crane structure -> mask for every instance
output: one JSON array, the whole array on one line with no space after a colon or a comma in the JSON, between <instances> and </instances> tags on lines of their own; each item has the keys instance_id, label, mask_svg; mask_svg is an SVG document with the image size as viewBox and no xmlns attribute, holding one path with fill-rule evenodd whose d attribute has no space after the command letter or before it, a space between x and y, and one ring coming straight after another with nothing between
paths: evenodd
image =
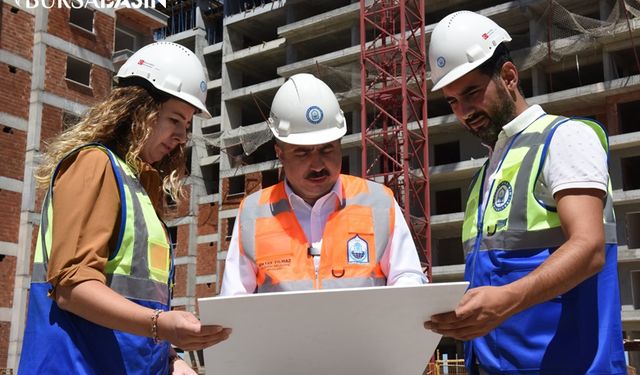
<instances>
[{"instance_id":1,"label":"crane structure","mask_svg":"<svg viewBox=\"0 0 640 375\"><path fill-rule=\"evenodd\" d=\"M431 254L427 127L425 14L424 0L375 0L368 5L366 0L360 0L361 93L362 174L364 178L381 182L392 189L410 229L417 247L421 261L426 268L426 273L431 281Z\"/></svg>"}]
</instances>

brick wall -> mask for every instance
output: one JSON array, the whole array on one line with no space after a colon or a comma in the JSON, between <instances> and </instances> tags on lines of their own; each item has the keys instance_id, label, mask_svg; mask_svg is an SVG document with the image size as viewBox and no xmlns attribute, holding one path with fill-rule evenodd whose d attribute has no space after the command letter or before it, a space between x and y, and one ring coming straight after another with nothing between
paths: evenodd
<instances>
[{"instance_id":1,"label":"brick wall","mask_svg":"<svg viewBox=\"0 0 640 375\"><path fill-rule=\"evenodd\" d=\"M2 224L0 227L0 241L3 241L13 243L18 243L18 236L20 216L21 200L21 194L11 191L0 189L0 212L2 212ZM5 284L9 286L14 284ZM1 272L0 275L4 275Z\"/></svg>"},{"instance_id":2,"label":"brick wall","mask_svg":"<svg viewBox=\"0 0 640 375\"><path fill-rule=\"evenodd\" d=\"M247 173L245 176L245 195L247 196L261 189L262 177L261 172L255 172L251 173Z\"/></svg>"},{"instance_id":3,"label":"brick wall","mask_svg":"<svg viewBox=\"0 0 640 375\"><path fill-rule=\"evenodd\" d=\"M170 206L166 204L167 202L165 201L163 217L167 221L175 219L184 217L189 215L190 198L191 190L191 185L187 185L183 186L183 190L184 198L177 202L177 203Z\"/></svg>"},{"instance_id":4,"label":"brick wall","mask_svg":"<svg viewBox=\"0 0 640 375\"><path fill-rule=\"evenodd\" d=\"M214 283L210 284L200 284L196 286L196 294L197 298L199 298L212 297L216 295L216 288Z\"/></svg>"},{"instance_id":5,"label":"brick wall","mask_svg":"<svg viewBox=\"0 0 640 375\"><path fill-rule=\"evenodd\" d=\"M26 145L26 132L0 125L0 160L3 160L0 164L0 176L6 177L19 180L23 180L24 170L24 152Z\"/></svg>"},{"instance_id":6,"label":"brick wall","mask_svg":"<svg viewBox=\"0 0 640 375\"><path fill-rule=\"evenodd\" d=\"M187 256L188 252L189 227L190 225L179 225L177 228L177 237L176 241L178 245L175 251L175 256L180 257Z\"/></svg>"},{"instance_id":7,"label":"brick wall","mask_svg":"<svg viewBox=\"0 0 640 375\"><path fill-rule=\"evenodd\" d=\"M3 3L0 10L0 49L32 61L34 17L28 13ZM3 63L0 66L0 80L2 87L0 91L0 111L24 119L28 118L29 101L31 81L31 73ZM24 152L26 145L26 132L0 124L0 176L19 180L23 180L24 170ZM3 214L3 222L0 228L0 241L18 243L18 238L21 202L21 194L12 191L0 190L0 210ZM11 308L13 300L16 260L15 256L5 256L0 263L0 282L4 287L0 289L0 307ZM7 367L8 347L11 322L0 322L0 368Z\"/></svg>"},{"instance_id":8,"label":"brick wall","mask_svg":"<svg viewBox=\"0 0 640 375\"><path fill-rule=\"evenodd\" d=\"M66 79L67 54L52 47L46 47L46 71L45 90L65 98L90 106L97 102L108 94L112 85L112 71L92 63L89 88ZM69 23L70 9L52 9L49 13L48 32L70 43L95 53L100 56L110 59L112 52L114 40L115 19L99 12L94 12L94 33L90 32Z\"/></svg>"},{"instance_id":9,"label":"brick wall","mask_svg":"<svg viewBox=\"0 0 640 375\"><path fill-rule=\"evenodd\" d=\"M233 229L229 224L229 220L225 219L220 222L219 233L220 238L219 241L219 246L221 251L227 251L229 246L229 242L226 238L227 234L231 234Z\"/></svg>"},{"instance_id":10,"label":"brick wall","mask_svg":"<svg viewBox=\"0 0 640 375\"><path fill-rule=\"evenodd\" d=\"M217 233L218 221L218 203L208 203L199 205L198 210L198 223L197 221L198 231L197 233L199 236Z\"/></svg>"},{"instance_id":11,"label":"brick wall","mask_svg":"<svg viewBox=\"0 0 640 375\"><path fill-rule=\"evenodd\" d=\"M222 203L220 209L225 210L232 209L238 207L241 201L246 195L239 194L229 195L230 187L230 178L223 178L221 182L220 187L221 191L220 192L222 196Z\"/></svg>"},{"instance_id":12,"label":"brick wall","mask_svg":"<svg viewBox=\"0 0 640 375\"><path fill-rule=\"evenodd\" d=\"M59 135L63 128L62 123L62 116L63 112L61 109L51 106L45 104L43 107L41 127L41 138L40 140L41 150L46 150L45 144L50 143L55 136Z\"/></svg>"},{"instance_id":13,"label":"brick wall","mask_svg":"<svg viewBox=\"0 0 640 375\"><path fill-rule=\"evenodd\" d=\"M182 297L186 296L186 282L185 282L187 275L187 265L179 265L175 267L175 274L176 282L173 291L173 297L175 298Z\"/></svg>"},{"instance_id":14,"label":"brick wall","mask_svg":"<svg viewBox=\"0 0 640 375\"><path fill-rule=\"evenodd\" d=\"M134 19L140 16L137 15L129 9L120 9L117 14L118 25L141 33L149 36L149 42L152 42L153 31L157 26L154 21L152 28L148 20L141 22L140 19Z\"/></svg>"},{"instance_id":15,"label":"brick wall","mask_svg":"<svg viewBox=\"0 0 640 375\"><path fill-rule=\"evenodd\" d=\"M61 51L51 47L46 47L46 62L45 75L46 73L45 88L46 91L57 95L89 106L94 104L107 95L111 88L112 72L92 63L90 87L78 84L65 78L66 74L67 54Z\"/></svg>"},{"instance_id":16,"label":"brick wall","mask_svg":"<svg viewBox=\"0 0 640 375\"><path fill-rule=\"evenodd\" d=\"M216 269L217 253L217 247L215 242L210 242L208 243L198 244L197 249L197 254L196 273L198 276L205 275L210 275L215 274Z\"/></svg>"},{"instance_id":17,"label":"brick wall","mask_svg":"<svg viewBox=\"0 0 640 375\"><path fill-rule=\"evenodd\" d=\"M46 46L45 79L45 91L66 99L88 106L93 105L106 96L111 88L112 72L97 65L92 65L90 87L80 85L65 79L67 54L50 46ZM52 35L107 59L111 59L114 42L115 19L103 13L94 12L94 31L90 32L69 24L70 9L53 9L49 12L47 31ZM33 45L34 16L4 3L0 3L0 49L32 61ZM0 62L0 111L24 119L28 119L31 82L31 73ZM24 171L24 152L26 144L26 132L0 125L0 176L22 180ZM0 241L18 243L21 197L20 193L0 189L0 210L3 214L3 223L0 227ZM0 307L12 307L16 257L6 256L0 263L0 284L7 286L0 289ZM63 109L44 104L41 127L41 143L50 140L62 131ZM0 322L0 368L6 367L9 336L10 322ZM31 242L31 252L29 262L32 263L38 229L35 225ZM187 225L179 231L181 241L186 252L187 244ZM187 215L189 203L176 209L176 214ZM43 193L41 190L37 195L36 211L40 210ZM179 277L186 281L186 267L179 267ZM178 290L184 295L184 280Z\"/></svg>"},{"instance_id":18,"label":"brick wall","mask_svg":"<svg viewBox=\"0 0 640 375\"><path fill-rule=\"evenodd\" d=\"M0 112L5 112L14 116L26 119L28 116L29 101L31 81L31 73L10 66L6 64L0 63L0 82L2 82L2 90L0 90Z\"/></svg>"},{"instance_id":19,"label":"brick wall","mask_svg":"<svg viewBox=\"0 0 640 375\"><path fill-rule=\"evenodd\" d=\"M176 213L178 217L182 217L190 215L189 211L191 192L191 185L187 185L183 187L184 198L178 202L177 203L177 211Z\"/></svg>"},{"instance_id":20,"label":"brick wall","mask_svg":"<svg viewBox=\"0 0 640 375\"><path fill-rule=\"evenodd\" d=\"M89 50L101 56L111 59L114 42L115 19L95 10L94 15L93 33L69 23L70 9L54 9L49 12L48 25L48 33L63 39L82 48Z\"/></svg>"},{"instance_id":21,"label":"brick wall","mask_svg":"<svg viewBox=\"0 0 640 375\"><path fill-rule=\"evenodd\" d=\"M13 286L15 278L16 257L12 256L5 256L3 260L0 263L0 274L4 275L3 278L7 285ZM5 307L9 308L12 307L13 297L13 287L4 287L0 289L0 307Z\"/></svg>"},{"instance_id":22,"label":"brick wall","mask_svg":"<svg viewBox=\"0 0 640 375\"><path fill-rule=\"evenodd\" d=\"M31 243L30 250L31 255L29 259L29 264L32 265L33 263L35 252L36 244L38 236L38 232L40 228L39 225L34 225L32 232L32 239ZM30 270L31 272L32 268L30 265ZM37 208L38 212L41 209ZM39 207L41 206L37 206L35 207Z\"/></svg>"},{"instance_id":23,"label":"brick wall","mask_svg":"<svg viewBox=\"0 0 640 375\"><path fill-rule=\"evenodd\" d=\"M32 59L33 36L34 24L34 17L28 13L13 7L6 3L2 3L2 9L0 27L0 48L30 60ZM15 13L12 9L17 10Z\"/></svg>"},{"instance_id":24,"label":"brick wall","mask_svg":"<svg viewBox=\"0 0 640 375\"><path fill-rule=\"evenodd\" d=\"M10 329L11 324L8 322L0 322L0 368L4 368L7 366L8 348Z\"/></svg>"}]
</instances>

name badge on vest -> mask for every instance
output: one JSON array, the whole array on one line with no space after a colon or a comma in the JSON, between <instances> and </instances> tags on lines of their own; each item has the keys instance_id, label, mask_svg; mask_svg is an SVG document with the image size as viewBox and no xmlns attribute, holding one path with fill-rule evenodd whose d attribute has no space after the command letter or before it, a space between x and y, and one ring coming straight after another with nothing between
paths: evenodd
<instances>
[{"instance_id":1,"label":"name badge on vest","mask_svg":"<svg viewBox=\"0 0 640 375\"><path fill-rule=\"evenodd\" d=\"M347 241L348 263L353 264L365 264L369 263L369 252L368 243L363 239L357 235Z\"/></svg>"}]
</instances>

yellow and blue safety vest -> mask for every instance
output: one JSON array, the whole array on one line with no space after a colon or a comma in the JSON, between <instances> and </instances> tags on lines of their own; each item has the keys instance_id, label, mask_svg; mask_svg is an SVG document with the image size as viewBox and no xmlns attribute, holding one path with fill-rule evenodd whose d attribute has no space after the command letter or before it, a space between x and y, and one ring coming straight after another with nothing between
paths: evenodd
<instances>
[{"instance_id":1,"label":"yellow and blue safety vest","mask_svg":"<svg viewBox=\"0 0 640 375\"><path fill-rule=\"evenodd\" d=\"M499 374L627 374L623 349L617 269L617 248L616 231L610 182L603 217L605 236L606 262L601 271L564 294L514 315L488 334L465 343L465 358L467 366L473 368L475 359L486 372ZM542 170L550 142L556 129L569 119L545 114L514 136L498 166L485 203L483 197L486 163L472 182L463 225L462 240L466 256L465 279L470 282L470 287L506 285L523 277L539 266L561 245L566 241L556 209L546 205L534 195L534 189ZM587 119L579 119L597 133L604 149L608 150L608 137L599 123Z\"/></svg>"},{"instance_id":2,"label":"yellow and blue safety vest","mask_svg":"<svg viewBox=\"0 0 640 375\"><path fill-rule=\"evenodd\" d=\"M83 149L93 147L105 152L109 158L118 184L120 199L120 226L116 244L110 255L104 271L107 277L107 285L121 295L134 302L152 309L169 310L173 275L173 251L162 222L158 217L147 194L131 169L110 150L100 144L88 144L75 149L65 156L55 169L43 205L33 267L27 319L19 369L19 374L169 374L168 362L170 346L168 342L155 343L151 338L143 337L103 327L59 308L48 296L51 286L47 281L47 264L52 241L52 205L53 183L60 167L65 159Z\"/></svg>"}]
</instances>

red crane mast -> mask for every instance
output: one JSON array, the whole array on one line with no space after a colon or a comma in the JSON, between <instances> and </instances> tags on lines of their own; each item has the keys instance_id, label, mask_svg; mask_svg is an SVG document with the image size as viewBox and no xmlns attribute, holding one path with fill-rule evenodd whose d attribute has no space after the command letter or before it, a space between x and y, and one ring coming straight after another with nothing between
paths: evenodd
<instances>
[{"instance_id":1,"label":"red crane mast","mask_svg":"<svg viewBox=\"0 0 640 375\"><path fill-rule=\"evenodd\" d=\"M361 89L362 176L383 183L392 189L413 235L421 259L431 281L431 248L430 243L427 122L425 17L425 0L376 0L368 6L360 0Z\"/></svg>"}]
</instances>

